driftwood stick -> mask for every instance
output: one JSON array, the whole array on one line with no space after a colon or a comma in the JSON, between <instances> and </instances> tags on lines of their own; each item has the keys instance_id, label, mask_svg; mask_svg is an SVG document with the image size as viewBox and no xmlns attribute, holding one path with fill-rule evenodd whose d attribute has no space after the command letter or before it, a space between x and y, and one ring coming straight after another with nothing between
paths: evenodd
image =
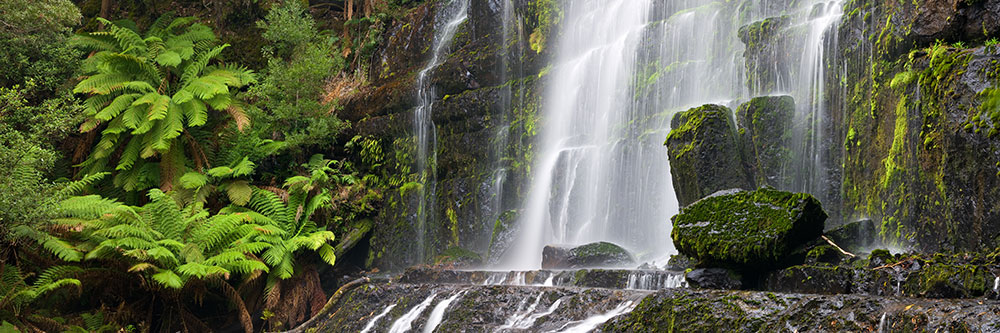
<instances>
[{"instance_id":1,"label":"driftwood stick","mask_svg":"<svg viewBox=\"0 0 1000 333\"><path fill-rule=\"evenodd\" d=\"M827 237L823 234L822 239L823 239L842 253L851 257L856 257L856 255L846 251L840 247Z\"/></svg>"},{"instance_id":2,"label":"driftwood stick","mask_svg":"<svg viewBox=\"0 0 1000 333\"><path fill-rule=\"evenodd\" d=\"M346 292L357 287L370 282L370 278L366 277L362 277L346 284L340 287L329 299L323 308L314 316L304 323L293 329L283 332L284 333L301 333L312 326L320 318L329 314L333 309L335 305Z\"/></svg>"}]
</instances>

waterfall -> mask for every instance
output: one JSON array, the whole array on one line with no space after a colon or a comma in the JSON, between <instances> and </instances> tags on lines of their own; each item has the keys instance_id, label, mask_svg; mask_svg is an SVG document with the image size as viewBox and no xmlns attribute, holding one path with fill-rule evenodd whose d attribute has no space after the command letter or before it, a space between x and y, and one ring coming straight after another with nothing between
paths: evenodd
<instances>
[{"instance_id":1,"label":"waterfall","mask_svg":"<svg viewBox=\"0 0 1000 333\"><path fill-rule=\"evenodd\" d=\"M394 308L395 308L396 304L392 304L387 306L384 310L370 320L363 329L360 333L367 333L371 331L379 320L385 316Z\"/></svg>"},{"instance_id":2,"label":"waterfall","mask_svg":"<svg viewBox=\"0 0 1000 333\"><path fill-rule=\"evenodd\" d=\"M799 59L785 59L789 63L798 62L798 74L792 86L801 88L789 92L796 100L795 132L792 142L796 144L794 148L796 158L791 168L800 172L795 178L796 185L791 190L811 193L823 201L829 199L826 179L830 173L825 154L825 147L829 146L827 125L826 78L826 58L828 50L837 51L837 33L836 28L842 15L842 1L827 1L819 0L808 2L800 7L798 16L804 18L802 24L808 29Z\"/></svg>"},{"instance_id":3,"label":"waterfall","mask_svg":"<svg viewBox=\"0 0 1000 333\"><path fill-rule=\"evenodd\" d=\"M884 312L881 317L879 323L877 330L878 333L882 333L886 332L885 329L886 321L886 317L887 313Z\"/></svg>"},{"instance_id":4,"label":"waterfall","mask_svg":"<svg viewBox=\"0 0 1000 333\"><path fill-rule=\"evenodd\" d=\"M433 301L436 297L438 293L433 293L408 312L395 321L391 327L388 333L401 333L409 331L411 329L413 321L419 318L422 313Z\"/></svg>"},{"instance_id":5,"label":"waterfall","mask_svg":"<svg viewBox=\"0 0 1000 333\"><path fill-rule=\"evenodd\" d=\"M418 105L415 110L414 121L414 129L416 145L416 171L419 177L422 190L416 212L417 261L421 263L425 262L426 250L426 225L428 216L434 216L433 211L436 194L436 159L437 143L435 126L432 119L435 95L430 82L430 73L444 61L443 56L448 49L451 41L459 27L468 17L469 0L453 0L447 4L442 6L436 20L447 19L442 27L436 27L432 49L432 58L417 76L417 89Z\"/></svg>"},{"instance_id":6,"label":"waterfall","mask_svg":"<svg viewBox=\"0 0 1000 333\"><path fill-rule=\"evenodd\" d=\"M651 231L621 230L622 234L612 234L609 221L623 221L628 217L613 215L631 196L618 190L612 182L616 168L642 162L633 159L616 161L616 155L624 154L629 147L612 141L619 134L616 128L629 120L622 105L627 94L623 87L627 86L639 39L646 23L650 0L628 0L600 1L566 1L564 8L566 20L560 40L556 43L557 57L553 66L542 114L544 125L538 143L539 151L532 172L532 182L520 221L520 232L508 256L507 265L519 268L536 268L540 266L542 247L552 243L577 244L599 240L608 240L632 247L643 243L627 237ZM633 204L651 203L649 198Z\"/></svg>"},{"instance_id":7,"label":"waterfall","mask_svg":"<svg viewBox=\"0 0 1000 333\"><path fill-rule=\"evenodd\" d=\"M795 142L796 160L786 165L790 172L799 170L793 190L809 192L822 199L830 192L829 169L840 165L830 161L829 124L822 119L826 116L827 58L836 50L835 27L842 15L841 0L829 1L782 2L687 0L582 0L561 2L565 17L558 40L542 107L542 121L527 199L523 205L517 238L506 254L506 267L520 269L538 268L543 246L550 244L579 245L596 241L610 241L631 250L643 261L655 261L675 252L670 241L670 218L680 210L672 186L663 140L669 132L672 114L708 103L721 104L733 109L758 94L790 94L797 99ZM749 89L745 46L738 36L740 28L757 20L788 14L794 26L782 31L791 41L774 52L775 58L755 65L774 67L773 85L765 91Z\"/></svg>"},{"instance_id":8,"label":"waterfall","mask_svg":"<svg viewBox=\"0 0 1000 333\"><path fill-rule=\"evenodd\" d=\"M426 324L423 331L425 333L432 333L442 321L444 316L445 312L452 303L463 295L464 295L466 291L459 291L452 296L437 304L432 311L430 316Z\"/></svg>"}]
</instances>

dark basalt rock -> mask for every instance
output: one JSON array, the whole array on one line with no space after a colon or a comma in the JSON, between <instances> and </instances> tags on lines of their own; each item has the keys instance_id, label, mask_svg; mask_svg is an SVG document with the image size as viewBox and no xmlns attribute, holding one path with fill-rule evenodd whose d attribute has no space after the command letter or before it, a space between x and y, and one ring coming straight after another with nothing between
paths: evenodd
<instances>
[{"instance_id":1,"label":"dark basalt rock","mask_svg":"<svg viewBox=\"0 0 1000 333\"><path fill-rule=\"evenodd\" d=\"M686 280L694 288L728 290L742 288L741 275L732 270L721 268L699 268L688 272L685 276Z\"/></svg>"},{"instance_id":2,"label":"dark basalt rock","mask_svg":"<svg viewBox=\"0 0 1000 333\"><path fill-rule=\"evenodd\" d=\"M680 205L686 206L708 195L721 190L736 188L750 189L752 185L739 159L740 151L736 130L732 120L732 111L724 106L716 105L705 105L675 115L671 122L672 129L666 140L674 188Z\"/></svg>"},{"instance_id":3,"label":"dark basalt rock","mask_svg":"<svg viewBox=\"0 0 1000 333\"><path fill-rule=\"evenodd\" d=\"M778 263L799 246L820 236L827 216L818 201L809 194L784 192L768 188L763 188L756 191L721 192L683 208L680 213L672 218L673 223L672 238L677 249L681 253L700 260L702 264L742 267L764 268Z\"/></svg>"},{"instance_id":4,"label":"dark basalt rock","mask_svg":"<svg viewBox=\"0 0 1000 333\"><path fill-rule=\"evenodd\" d=\"M671 255L667 263L667 269L677 271L683 271L689 268L693 268L697 262L693 259L682 254L678 254L676 255Z\"/></svg>"},{"instance_id":5,"label":"dark basalt rock","mask_svg":"<svg viewBox=\"0 0 1000 333\"><path fill-rule=\"evenodd\" d=\"M785 166L791 161L791 142L793 134L793 121L795 113L795 100L790 96L766 96L753 98L748 102L741 105L736 112L736 116L745 167L750 175L753 175L755 186L770 186L778 188L787 188L792 185L794 170L786 170Z\"/></svg>"},{"instance_id":6,"label":"dark basalt rock","mask_svg":"<svg viewBox=\"0 0 1000 333\"><path fill-rule=\"evenodd\" d=\"M798 265L773 272L766 277L763 283L763 291L820 294L843 294L850 293L852 289L852 278L854 273L852 269L835 266L807 265Z\"/></svg>"},{"instance_id":7,"label":"dark basalt rock","mask_svg":"<svg viewBox=\"0 0 1000 333\"><path fill-rule=\"evenodd\" d=\"M629 252L620 246L606 242L597 242L569 249L555 246L546 246L543 250L543 254L542 265L543 269L562 269L596 267L619 267L634 264L635 260Z\"/></svg>"}]
</instances>

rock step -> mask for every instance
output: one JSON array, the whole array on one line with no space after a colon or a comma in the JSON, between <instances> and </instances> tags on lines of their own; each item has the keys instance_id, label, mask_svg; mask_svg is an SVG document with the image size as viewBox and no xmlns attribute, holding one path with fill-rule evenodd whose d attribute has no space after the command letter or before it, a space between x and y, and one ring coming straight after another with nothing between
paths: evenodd
<instances>
[{"instance_id":1,"label":"rock step","mask_svg":"<svg viewBox=\"0 0 1000 333\"><path fill-rule=\"evenodd\" d=\"M413 284L438 284L483 285L538 286L578 287L632 290L657 290L667 288L683 287L687 285L682 272L655 270L595 269L567 270L507 271L476 271L444 270L428 268L409 268L399 278L399 282Z\"/></svg>"},{"instance_id":2,"label":"rock step","mask_svg":"<svg viewBox=\"0 0 1000 333\"><path fill-rule=\"evenodd\" d=\"M388 332L406 327L417 333L429 329L445 332L527 332L562 331L574 328L601 332L720 331L754 332L787 331L810 332L845 331L970 331L996 332L1000 329L1000 301L978 299L921 299L856 295L791 294L751 291L694 290L685 288L665 289L656 292L591 288L493 285L417 284L389 282L377 282L347 292L340 300L335 313L319 318L315 332L342 332L349 331Z\"/></svg>"}]
</instances>

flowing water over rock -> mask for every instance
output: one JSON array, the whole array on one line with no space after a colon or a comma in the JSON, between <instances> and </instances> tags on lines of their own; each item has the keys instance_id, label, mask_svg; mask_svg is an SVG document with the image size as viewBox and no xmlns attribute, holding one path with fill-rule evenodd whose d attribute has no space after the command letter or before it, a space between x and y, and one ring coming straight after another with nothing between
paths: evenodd
<instances>
[{"instance_id":1,"label":"flowing water over rock","mask_svg":"<svg viewBox=\"0 0 1000 333\"><path fill-rule=\"evenodd\" d=\"M840 1L806 1L787 8L787 1L764 2L742 1L725 3L705 0L667 1L575 1L562 4L565 17L552 68L542 114L543 123L530 189L520 221L521 231L508 255L507 266L520 269L538 268L540 248L548 244L577 245L595 241L611 241L634 251L642 262L661 259L675 251L662 237L669 234L669 218L679 210L669 177L670 168L664 156L663 139L670 130L669 121L672 113L710 102L734 107L758 94L790 94L800 100L794 135L793 159L784 166L794 178L786 187L819 195L828 191L826 177L832 167L823 156L827 130L824 126L827 57L836 50L835 29L841 15ZM773 31L785 35L788 42L768 48L767 55L745 61L744 51L762 55L758 45L746 46L740 39L741 27L774 16L780 17L782 25L774 24Z\"/></svg>"},{"instance_id":2,"label":"flowing water over rock","mask_svg":"<svg viewBox=\"0 0 1000 333\"><path fill-rule=\"evenodd\" d=\"M433 120L434 102L437 97L430 83L430 73L443 62L442 55L446 53L458 28L468 17L469 0L453 0L442 6L435 22L444 22L435 27L432 56L426 67L419 72L417 78L417 96L419 104L415 110L414 121L414 131L416 139L416 171L420 179L420 188L422 192L419 198L419 202L414 213L417 233L417 262L424 262L426 253L426 236L427 220L429 216L434 216L433 211L435 204L437 182L436 175L437 134Z\"/></svg>"}]
</instances>

